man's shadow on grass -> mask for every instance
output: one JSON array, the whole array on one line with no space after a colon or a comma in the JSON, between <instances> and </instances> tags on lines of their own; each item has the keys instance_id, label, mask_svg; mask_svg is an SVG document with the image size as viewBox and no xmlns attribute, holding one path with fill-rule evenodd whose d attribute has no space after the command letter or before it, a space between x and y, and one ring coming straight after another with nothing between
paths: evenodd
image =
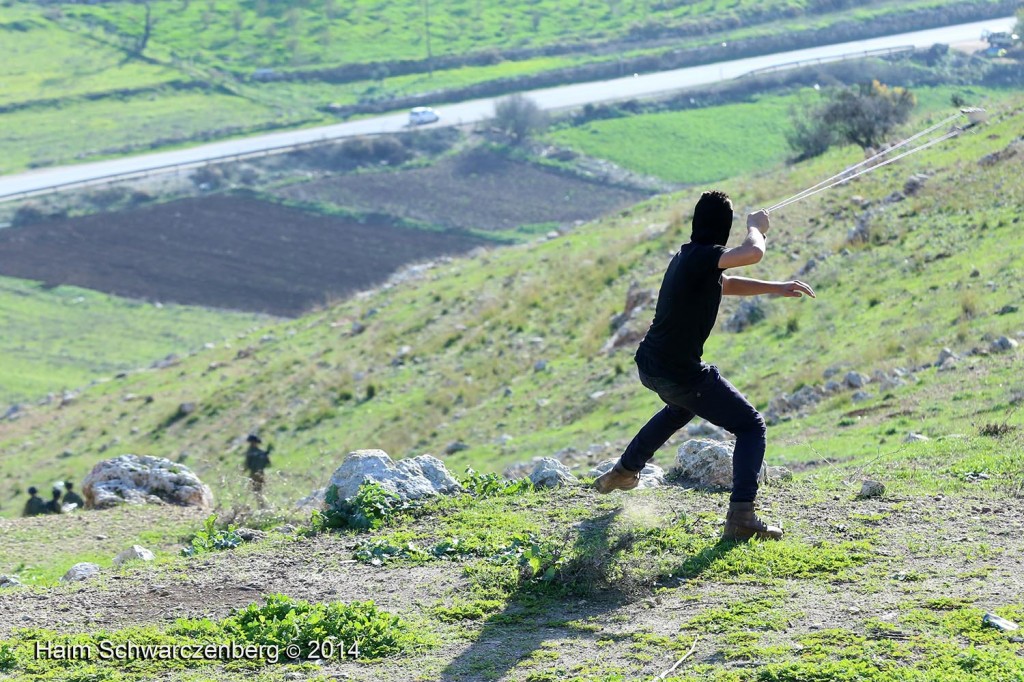
<instances>
[{"instance_id":1,"label":"man's shadow on grass","mask_svg":"<svg viewBox=\"0 0 1024 682\"><path fill-rule=\"evenodd\" d=\"M571 551L565 552L573 558L559 570L559 579L550 583L522 580L502 610L487 617L482 628L473 643L445 667L440 678L443 682L461 682L499 679L538 650L549 640L565 639L567 634L577 638L615 640L617 635L587 627L587 620L605 615L631 602L636 596L618 588L607 577L607 569L616 556L632 548L633 540L627 532L614 538L610 530L621 512L620 508L580 523ZM686 559L672 574L670 581L681 581L698 577L710 566L730 552L736 543L722 540ZM631 634L622 636L629 640Z\"/></svg>"}]
</instances>

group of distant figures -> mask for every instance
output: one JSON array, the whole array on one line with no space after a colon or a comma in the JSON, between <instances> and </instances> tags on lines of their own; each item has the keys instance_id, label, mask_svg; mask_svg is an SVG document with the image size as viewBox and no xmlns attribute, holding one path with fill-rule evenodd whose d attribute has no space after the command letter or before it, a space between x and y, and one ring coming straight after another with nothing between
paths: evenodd
<instances>
[{"instance_id":1,"label":"group of distant figures","mask_svg":"<svg viewBox=\"0 0 1024 682\"><path fill-rule=\"evenodd\" d=\"M45 501L39 497L37 488L31 486L28 490L29 498L26 502L22 515L27 517L48 514L58 514L77 509L84 508L84 499L74 492L71 480L53 485L51 500ZM265 479L264 470L270 466L270 454L272 446L262 449L259 445L263 442L256 434L250 434L247 438L248 448L245 454L244 466L250 479L253 491L262 501Z\"/></svg>"},{"instance_id":2,"label":"group of distant figures","mask_svg":"<svg viewBox=\"0 0 1024 682\"><path fill-rule=\"evenodd\" d=\"M72 481L64 481L53 485L52 492L52 499L45 501L39 497L37 488L31 486L28 490L29 498L26 502L23 512L24 517L48 514L57 514L85 507L83 498L74 492Z\"/></svg>"}]
</instances>

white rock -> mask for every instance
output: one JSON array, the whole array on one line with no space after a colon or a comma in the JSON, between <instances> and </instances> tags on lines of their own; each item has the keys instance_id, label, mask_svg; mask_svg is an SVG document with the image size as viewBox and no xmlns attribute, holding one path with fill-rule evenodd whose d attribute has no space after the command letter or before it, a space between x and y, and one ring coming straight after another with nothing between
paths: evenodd
<instances>
[{"instance_id":1,"label":"white rock","mask_svg":"<svg viewBox=\"0 0 1024 682\"><path fill-rule=\"evenodd\" d=\"M152 561L156 558L153 552L139 545L133 545L133 546L117 554L112 561L114 566L120 566L126 562L135 560L146 561Z\"/></svg>"},{"instance_id":2,"label":"white rock","mask_svg":"<svg viewBox=\"0 0 1024 682\"><path fill-rule=\"evenodd\" d=\"M429 455L423 455L394 462L383 450L372 449L350 452L332 475L328 486L337 485L339 499L353 498L364 481L373 481L404 499L417 499L456 492L461 488L441 461Z\"/></svg>"},{"instance_id":3,"label":"white rock","mask_svg":"<svg viewBox=\"0 0 1024 682\"><path fill-rule=\"evenodd\" d=\"M792 471L785 467L779 466L767 466L763 465L758 478L759 483L771 482L790 481L794 478Z\"/></svg>"},{"instance_id":4,"label":"white rock","mask_svg":"<svg viewBox=\"0 0 1024 682\"><path fill-rule=\"evenodd\" d=\"M863 480L862 487L858 497L865 498L881 497L885 492L885 486L879 482L871 480Z\"/></svg>"},{"instance_id":5,"label":"white rock","mask_svg":"<svg viewBox=\"0 0 1024 682\"><path fill-rule=\"evenodd\" d=\"M869 377L856 371L850 371L845 375L844 382L847 387L854 389L858 389L862 388L870 381Z\"/></svg>"},{"instance_id":6,"label":"white rock","mask_svg":"<svg viewBox=\"0 0 1024 682\"><path fill-rule=\"evenodd\" d=\"M733 444L703 439L693 439L685 442L679 447L673 471L682 478L706 487L732 487L732 460Z\"/></svg>"},{"instance_id":7,"label":"white rock","mask_svg":"<svg viewBox=\"0 0 1024 682\"><path fill-rule=\"evenodd\" d=\"M0 589L11 588L20 586L23 584L14 576L4 575L0 575Z\"/></svg>"},{"instance_id":8,"label":"white rock","mask_svg":"<svg viewBox=\"0 0 1024 682\"><path fill-rule=\"evenodd\" d=\"M944 364L947 359L951 358L956 361L960 357L949 348L943 348L940 352L937 360L935 364L936 366L940 366Z\"/></svg>"},{"instance_id":9,"label":"white rock","mask_svg":"<svg viewBox=\"0 0 1024 682\"><path fill-rule=\"evenodd\" d=\"M665 481L665 473L662 468L648 462L640 473L640 480L637 487L640 489L652 488L664 485ZM618 460L616 457L602 461L590 470L589 475L596 478L610 470Z\"/></svg>"},{"instance_id":10,"label":"white rock","mask_svg":"<svg viewBox=\"0 0 1024 682\"><path fill-rule=\"evenodd\" d=\"M86 508L97 509L111 508L120 504L168 503L207 508L213 505L212 491L187 467L164 458L128 454L99 462L86 477L82 487Z\"/></svg>"},{"instance_id":11,"label":"white rock","mask_svg":"<svg viewBox=\"0 0 1024 682\"><path fill-rule=\"evenodd\" d=\"M554 458L542 458L537 463L533 471L530 475L530 479L535 486L543 488L552 488L567 485L574 484L578 482L566 466Z\"/></svg>"},{"instance_id":12,"label":"white rock","mask_svg":"<svg viewBox=\"0 0 1024 682\"><path fill-rule=\"evenodd\" d=\"M765 305L761 302L760 297L747 298L742 300L733 314L722 323L722 327L725 331L737 333L757 323L766 317Z\"/></svg>"},{"instance_id":13,"label":"white rock","mask_svg":"<svg viewBox=\"0 0 1024 682\"><path fill-rule=\"evenodd\" d=\"M928 437L920 433L910 432L903 440L904 443L925 442L930 440Z\"/></svg>"},{"instance_id":14,"label":"white rock","mask_svg":"<svg viewBox=\"0 0 1024 682\"><path fill-rule=\"evenodd\" d=\"M990 348L992 352L1002 352L1011 351L1017 348L1020 344L1014 339L1006 336L1002 336L993 341Z\"/></svg>"},{"instance_id":15,"label":"white rock","mask_svg":"<svg viewBox=\"0 0 1024 682\"><path fill-rule=\"evenodd\" d=\"M84 581L96 577L100 574L100 567L95 563L82 562L72 566L60 580L65 583L70 582Z\"/></svg>"}]
</instances>

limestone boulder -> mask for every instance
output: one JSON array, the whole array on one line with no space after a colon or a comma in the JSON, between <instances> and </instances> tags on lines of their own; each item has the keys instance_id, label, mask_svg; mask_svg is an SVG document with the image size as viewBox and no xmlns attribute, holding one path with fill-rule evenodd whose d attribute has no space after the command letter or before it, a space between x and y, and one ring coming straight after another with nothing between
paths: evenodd
<instances>
[{"instance_id":1,"label":"limestone boulder","mask_svg":"<svg viewBox=\"0 0 1024 682\"><path fill-rule=\"evenodd\" d=\"M133 546L117 554L112 561L114 566L120 566L130 561L152 561L156 558L153 552L139 545L133 545Z\"/></svg>"},{"instance_id":2,"label":"limestone boulder","mask_svg":"<svg viewBox=\"0 0 1024 682\"><path fill-rule=\"evenodd\" d=\"M164 458L128 454L99 462L86 477L82 487L86 508L93 509L102 509L124 504L166 503L207 508L214 506L212 491L188 467Z\"/></svg>"},{"instance_id":3,"label":"limestone boulder","mask_svg":"<svg viewBox=\"0 0 1024 682\"><path fill-rule=\"evenodd\" d=\"M536 464L533 471L530 475L530 480L537 488L553 488L577 483L578 481L565 465L553 458L540 458Z\"/></svg>"},{"instance_id":4,"label":"limestone boulder","mask_svg":"<svg viewBox=\"0 0 1024 682\"><path fill-rule=\"evenodd\" d=\"M870 379L868 376L856 371L849 371L844 378L844 382L847 387L851 389L861 389L869 383Z\"/></svg>"},{"instance_id":5,"label":"limestone boulder","mask_svg":"<svg viewBox=\"0 0 1024 682\"><path fill-rule=\"evenodd\" d=\"M438 459L429 455L423 455L394 462L383 450L372 449L350 452L332 475L327 487L337 486L339 499L354 498L363 482L371 481L396 494L404 500L411 500L458 492L461 488L458 482Z\"/></svg>"},{"instance_id":6,"label":"limestone boulder","mask_svg":"<svg viewBox=\"0 0 1024 682\"><path fill-rule=\"evenodd\" d=\"M649 462L640 473L640 481L637 487L640 489L659 487L665 484L665 473L662 468ZM617 458L611 458L603 461L598 464L590 470L589 475L595 477L602 475L611 469L617 461Z\"/></svg>"},{"instance_id":7,"label":"limestone boulder","mask_svg":"<svg viewBox=\"0 0 1024 682\"><path fill-rule=\"evenodd\" d=\"M702 487L732 487L732 460L733 450L732 443L703 439L692 439L683 443L678 450L673 473L680 478Z\"/></svg>"},{"instance_id":8,"label":"limestone boulder","mask_svg":"<svg viewBox=\"0 0 1024 682\"><path fill-rule=\"evenodd\" d=\"M84 562L73 565L60 580L62 583L78 582L92 579L100 575L100 567L93 563Z\"/></svg>"},{"instance_id":9,"label":"limestone boulder","mask_svg":"<svg viewBox=\"0 0 1024 682\"><path fill-rule=\"evenodd\" d=\"M693 439L685 442L679 447L675 463L670 474L692 485L710 488L732 488L733 456L734 442L723 442L704 439ZM758 483L787 481L792 479L792 473L783 467L767 466L763 463L758 475Z\"/></svg>"},{"instance_id":10,"label":"limestone boulder","mask_svg":"<svg viewBox=\"0 0 1024 682\"><path fill-rule=\"evenodd\" d=\"M990 350L995 353L1012 351L1018 348L1019 344L1016 340L1007 336L1000 336L1000 337L991 342Z\"/></svg>"}]
</instances>

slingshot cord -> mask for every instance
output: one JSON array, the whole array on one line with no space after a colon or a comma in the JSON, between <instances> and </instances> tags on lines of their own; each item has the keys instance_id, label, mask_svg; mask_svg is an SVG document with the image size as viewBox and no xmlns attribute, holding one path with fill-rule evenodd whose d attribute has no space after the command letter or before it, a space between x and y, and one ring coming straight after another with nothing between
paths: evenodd
<instances>
[{"instance_id":1,"label":"slingshot cord","mask_svg":"<svg viewBox=\"0 0 1024 682\"><path fill-rule=\"evenodd\" d=\"M931 146L935 142L931 142L915 148L883 163L871 167L866 170L844 178L845 175L901 148L960 117L965 112L959 112L873 156L849 167L830 177L768 208L769 212L779 209L859 176L875 168L879 168L893 161ZM936 140L941 141L954 135L948 134ZM961 129L956 129L955 134L959 133ZM833 182L839 178L840 182Z\"/></svg>"},{"instance_id":2,"label":"slingshot cord","mask_svg":"<svg viewBox=\"0 0 1024 682\"><path fill-rule=\"evenodd\" d=\"M841 178L823 186L818 187L782 202L768 211L777 210L808 197L844 183L895 162L905 157L928 148L934 145L959 135L964 130L957 128L948 133L907 151L897 156L847 177Z\"/></svg>"}]
</instances>

